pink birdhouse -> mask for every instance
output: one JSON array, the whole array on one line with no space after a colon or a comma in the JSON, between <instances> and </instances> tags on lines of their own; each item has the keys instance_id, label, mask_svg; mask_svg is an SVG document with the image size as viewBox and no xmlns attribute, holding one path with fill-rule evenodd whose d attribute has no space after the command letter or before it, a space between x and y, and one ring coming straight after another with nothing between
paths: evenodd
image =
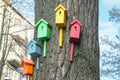
<instances>
[{"instance_id":1,"label":"pink birdhouse","mask_svg":"<svg viewBox=\"0 0 120 80\"><path fill-rule=\"evenodd\" d=\"M70 41L74 42L78 40L80 37L80 30L82 26L82 24L77 20L73 20L75 21L72 21L69 28L70 30Z\"/></svg>"},{"instance_id":2,"label":"pink birdhouse","mask_svg":"<svg viewBox=\"0 0 120 80\"><path fill-rule=\"evenodd\" d=\"M77 20L73 20L75 21L72 21L69 28L70 32L70 61L73 61L73 57L74 47L74 42L78 41L78 40L80 37L80 30L82 26L82 24Z\"/></svg>"}]
</instances>

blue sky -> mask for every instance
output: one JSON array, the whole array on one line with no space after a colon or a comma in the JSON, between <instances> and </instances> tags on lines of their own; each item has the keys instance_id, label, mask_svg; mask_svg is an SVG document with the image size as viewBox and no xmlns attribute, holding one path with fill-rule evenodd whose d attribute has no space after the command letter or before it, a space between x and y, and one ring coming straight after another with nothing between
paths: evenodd
<instances>
[{"instance_id":1,"label":"blue sky","mask_svg":"<svg viewBox=\"0 0 120 80\"><path fill-rule=\"evenodd\" d=\"M13 4L13 7L19 11L17 12L20 12L27 20L33 24L34 22L34 0L13 0L13 3L16 2L18 3Z\"/></svg>"},{"instance_id":2,"label":"blue sky","mask_svg":"<svg viewBox=\"0 0 120 80\"><path fill-rule=\"evenodd\" d=\"M115 6L118 8L120 8L120 0L99 0L99 37L105 37L103 36L108 35L110 40L115 41L117 41L115 36L116 36L117 33L118 35L118 31L120 28L120 23L118 24L113 23L115 22L110 22L109 20L109 16L108 11L112 9L114 5ZM100 44L100 48L101 46L103 47L99 49L102 49L100 50L106 49L106 46L101 45Z\"/></svg>"},{"instance_id":3,"label":"blue sky","mask_svg":"<svg viewBox=\"0 0 120 80\"><path fill-rule=\"evenodd\" d=\"M120 29L120 23L118 24L113 23L115 22L109 22L109 16L108 11L114 7L112 6L117 6L115 7L120 8L120 0L99 0L99 37L105 37L103 36L108 35L110 40L115 41L117 41L115 37L116 34L118 34L118 30ZM104 45L100 44L100 52L102 52L104 50L108 50L111 48L107 45ZM109 77L103 76L101 76L101 80L116 80L114 79ZM100 63L100 67L102 67L101 64L101 60ZM101 41L100 42L101 44Z\"/></svg>"},{"instance_id":4,"label":"blue sky","mask_svg":"<svg viewBox=\"0 0 120 80\"><path fill-rule=\"evenodd\" d=\"M114 39L115 37L113 35L117 34L118 29L120 29L120 24L116 24L113 22L109 22L109 16L108 11L114 6L118 7L119 9L120 5L120 0L99 0L99 35L101 36L105 35L109 35L111 38L109 39Z\"/></svg>"}]
</instances>

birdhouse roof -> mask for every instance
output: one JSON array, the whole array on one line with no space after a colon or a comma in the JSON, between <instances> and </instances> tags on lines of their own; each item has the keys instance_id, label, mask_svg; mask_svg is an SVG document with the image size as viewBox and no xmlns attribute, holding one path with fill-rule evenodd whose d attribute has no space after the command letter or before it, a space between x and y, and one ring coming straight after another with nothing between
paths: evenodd
<instances>
[{"instance_id":1,"label":"birdhouse roof","mask_svg":"<svg viewBox=\"0 0 120 80\"><path fill-rule=\"evenodd\" d=\"M24 65L24 60L22 58L20 65L22 68Z\"/></svg>"},{"instance_id":2,"label":"birdhouse roof","mask_svg":"<svg viewBox=\"0 0 120 80\"><path fill-rule=\"evenodd\" d=\"M23 67L25 63L30 65L34 65L34 62L32 60L22 59L20 66L22 66Z\"/></svg>"},{"instance_id":3,"label":"birdhouse roof","mask_svg":"<svg viewBox=\"0 0 120 80\"><path fill-rule=\"evenodd\" d=\"M72 26L73 25L77 23L81 28L82 26L82 25L80 21L76 19L77 20L72 21L70 25L70 29L69 27L70 30Z\"/></svg>"},{"instance_id":4,"label":"birdhouse roof","mask_svg":"<svg viewBox=\"0 0 120 80\"><path fill-rule=\"evenodd\" d=\"M42 22L47 25L49 26L47 27L50 27L51 29L51 27L47 21L46 23L46 21L42 19L40 20L36 23L35 27L38 28L38 27Z\"/></svg>"},{"instance_id":5,"label":"birdhouse roof","mask_svg":"<svg viewBox=\"0 0 120 80\"><path fill-rule=\"evenodd\" d=\"M66 7L65 9L64 6L60 4L53 10L56 12L60 9L62 8L65 12L66 11Z\"/></svg>"},{"instance_id":6,"label":"birdhouse roof","mask_svg":"<svg viewBox=\"0 0 120 80\"><path fill-rule=\"evenodd\" d=\"M38 42L34 40L30 40L30 42L28 42L27 46L28 48L31 44L32 43L40 47L41 47Z\"/></svg>"}]
</instances>

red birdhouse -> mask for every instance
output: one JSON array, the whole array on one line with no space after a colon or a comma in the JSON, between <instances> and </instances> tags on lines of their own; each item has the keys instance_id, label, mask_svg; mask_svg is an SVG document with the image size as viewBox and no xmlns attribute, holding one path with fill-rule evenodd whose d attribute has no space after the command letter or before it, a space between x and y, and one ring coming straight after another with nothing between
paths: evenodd
<instances>
[{"instance_id":1,"label":"red birdhouse","mask_svg":"<svg viewBox=\"0 0 120 80\"><path fill-rule=\"evenodd\" d=\"M32 75L33 74L33 70L34 62L31 60L22 59L20 66L22 66L24 68L23 73L25 75Z\"/></svg>"},{"instance_id":2,"label":"red birdhouse","mask_svg":"<svg viewBox=\"0 0 120 80\"><path fill-rule=\"evenodd\" d=\"M82 26L82 24L77 20L73 20L75 21L72 21L69 28L70 30L70 41L74 42L78 40L80 36L80 30Z\"/></svg>"},{"instance_id":3,"label":"red birdhouse","mask_svg":"<svg viewBox=\"0 0 120 80\"><path fill-rule=\"evenodd\" d=\"M69 28L70 30L70 61L73 61L73 57L74 49L74 42L76 42L80 37L80 30L82 26L82 24L77 20L73 20L75 21L72 21Z\"/></svg>"}]
</instances>

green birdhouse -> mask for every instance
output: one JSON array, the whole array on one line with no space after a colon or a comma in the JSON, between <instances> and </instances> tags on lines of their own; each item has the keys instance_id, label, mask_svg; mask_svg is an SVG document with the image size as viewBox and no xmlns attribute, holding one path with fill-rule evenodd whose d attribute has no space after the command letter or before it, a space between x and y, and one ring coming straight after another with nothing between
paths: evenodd
<instances>
[{"instance_id":1,"label":"green birdhouse","mask_svg":"<svg viewBox=\"0 0 120 80\"><path fill-rule=\"evenodd\" d=\"M50 39L50 30L51 26L48 24L49 23L44 20L42 19L38 21L35 26L38 30L37 35L37 37L38 39L43 41L44 43L44 45L43 56L46 57L46 50L47 44L47 40Z\"/></svg>"},{"instance_id":2,"label":"green birdhouse","mask_svg":"<svg viewBox=\"0 0 120 80\"><path fill-rule=\"evenodd\" d=\"M42 19L38 21L35 26L38 30L37 37L39 39L43 41L46 40L50 39L50 30L51 26L48 24L49 23Z\"/></svg>"}]
</instances>

